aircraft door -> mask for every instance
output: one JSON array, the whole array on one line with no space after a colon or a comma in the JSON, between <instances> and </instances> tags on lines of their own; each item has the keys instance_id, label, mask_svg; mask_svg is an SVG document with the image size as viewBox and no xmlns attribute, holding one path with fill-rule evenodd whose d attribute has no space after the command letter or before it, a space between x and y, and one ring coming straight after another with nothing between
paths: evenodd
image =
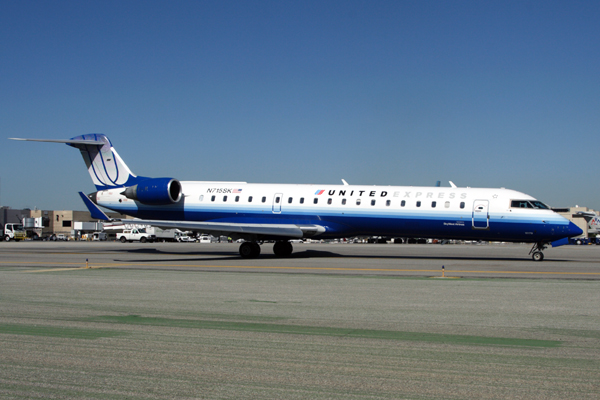
<instances>
[{"instance_id":1,"label":"aircraft door","mask_svg":"<svg viewBox=\"0 0 600 400\"><path fill-rule=\"evenodd\" d=\"M472 223L472 228L475 229L483 229L481 230L489 229L489 200L475 200L473 204Z\"/></svg>"},{"instance_id":2,"label":"aircraft door","mask_svg":"<svg viewBox=\"0 0 600 400\"><path fill-rule=\"evenodd\" d=\"M274 196L273 201L272 212L275 213L281 213L281 205L283 201L283 195L280 193L276 193Z\"/></svg>"}]
</instances>

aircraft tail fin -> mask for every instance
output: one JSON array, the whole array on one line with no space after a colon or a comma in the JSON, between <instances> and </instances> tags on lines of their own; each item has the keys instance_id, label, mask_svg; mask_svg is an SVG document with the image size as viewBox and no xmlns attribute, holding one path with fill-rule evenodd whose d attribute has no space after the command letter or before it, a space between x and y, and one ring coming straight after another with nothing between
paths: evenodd
<instances>
[{"instance_id":1,"label":"aircraft tail fin","mask_svg":"<svg viewBox=\"0 0 600 400\"><path fill-rule=\"evenodd\" d=\"M102 134L86 134L73 138L67 142L68 145L79 149L97 190L104 190L114 188L131 186L137 183L138 179L132 172L121 158L113 147L108 137Z\"/></svg>"},{"instance_id":2,"label":"aircraft tail fin","mask_svg":"<svg viewBox=\"0 0 600 400\"><path fill-rule=\"evenodd\" d=\"M66 140L42 139L30 139L10 138L15 140L36 141L42 142L63 143L79 149L86 165L93 182L98 190L103 190L131 186L146 178L137 176L132 172L121 158L113 147L108 137L102 134L86 134Z\"/></svg>"}]
</instances>

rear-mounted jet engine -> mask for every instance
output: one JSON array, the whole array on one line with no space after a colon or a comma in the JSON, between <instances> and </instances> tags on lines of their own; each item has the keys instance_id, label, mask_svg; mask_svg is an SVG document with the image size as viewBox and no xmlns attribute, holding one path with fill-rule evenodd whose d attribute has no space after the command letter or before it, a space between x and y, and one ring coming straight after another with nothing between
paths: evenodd
<instances>
[{"instance_id":1,"label":"rear-mounted jet engine","mask_svg":"<svg viewBox=\"0 0 600 400\"><path fill-rule=\"evenodd\" d=\"M130 199L138 201L141 203L151 205L165 205L177 203L182 199L182 188L180 183L178 180L171 178L154 178L152 179L145 180L133 186L126 188L121 194Z\"/></svg>"}]
</instances>

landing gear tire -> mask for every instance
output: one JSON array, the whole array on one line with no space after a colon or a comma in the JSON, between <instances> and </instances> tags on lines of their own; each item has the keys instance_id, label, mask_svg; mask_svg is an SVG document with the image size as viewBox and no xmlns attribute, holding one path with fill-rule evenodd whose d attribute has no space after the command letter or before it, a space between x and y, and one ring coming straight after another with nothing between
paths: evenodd
<instances>
[{"instance_id":1,"label":"landing gear tire","mask_svg":"<svg viewBox=\"0 0 600 400\"><path fill-rule=\"evenodd\" d=\"M257 244L259 243L253 242L245 242L240 245L239 252L243 259L244 258L257 258L260 254L261 250L260 245Z\"/></svg>"},{"instance_id":2,"label":"landing gear tire","mask_svg":"<svg viewBox=\"0 0 600 400\"><path fill-rule=\"evenodd\" d=\"M529 253L534 261L541 261L545 258L542 252L547 247L545 243L543 242L537 242L539 243L535 243Z\"/></svg>"},{"instance_id":3,"label":"landing gear tire","mask_svg":"<svg viewBox=\"0 0 600 400\"><path fill-rule=\"evenodd\" d=\"M287 241L278 241L274 244L273 249L273 251L276 256L281 257L287 257L291 255L293 251L293 247L291 243Z\"/></svg>"}]
</instances>

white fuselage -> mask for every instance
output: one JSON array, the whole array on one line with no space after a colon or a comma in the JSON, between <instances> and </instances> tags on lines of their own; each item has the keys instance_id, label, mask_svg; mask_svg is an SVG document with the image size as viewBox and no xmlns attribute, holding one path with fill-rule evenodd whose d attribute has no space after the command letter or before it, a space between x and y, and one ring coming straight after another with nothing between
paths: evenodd
<instances>
[{"instance_id":1,"label":"white fuselage","mask_svg":"<svg viewBox=\"0 0 600 400\"><path fill-rule=\"evenodd\" d=\"M107 208L140 218L169 220L176 219L230 223L267 224L271 223L314 224L325 228L319 237L344 237L365 235L453 238L535 242L552 240L564 236L570 222L549 209L539 208L514 207L514 201L535 202L533 197L513 190L488 188L426 187L331 185L251 184L243 182L204 182L182 181L183 202L166 206L146 205L122 196L117 188L97 192L97 203Z\"/></svg>"}]
</instances>

